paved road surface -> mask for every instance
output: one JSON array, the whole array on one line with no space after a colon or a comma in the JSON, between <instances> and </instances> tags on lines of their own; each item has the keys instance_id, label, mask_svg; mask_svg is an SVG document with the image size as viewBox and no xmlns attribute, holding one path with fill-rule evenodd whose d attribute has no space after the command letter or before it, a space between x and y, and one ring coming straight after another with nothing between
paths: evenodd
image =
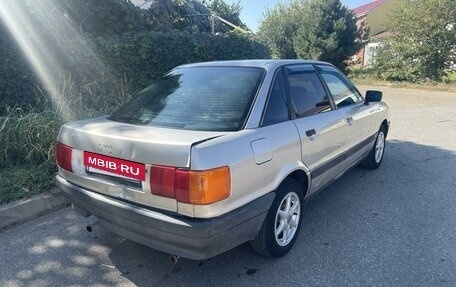
<instances>
[{"instance_id":1,"label":"paved road surface","mask_svg":"<svg viewBox=\"0 0 456 287\"><path fill-rule=\"evenodd\" d=\"M266 259L253 254L247 244L207 261L180 260L177 265L170 265L167 255L108 233L100 228L89 234L84 227L94 219L84 219L68 208L47 215L0 233L0 286L7 286L386 286L456 286L456 94L386 88L382 88L392 111L392 126L382 167L372 172L357 168L307 202L304 223L294 248L290 254L277 260Z\"/></svg>"}]
</instances>

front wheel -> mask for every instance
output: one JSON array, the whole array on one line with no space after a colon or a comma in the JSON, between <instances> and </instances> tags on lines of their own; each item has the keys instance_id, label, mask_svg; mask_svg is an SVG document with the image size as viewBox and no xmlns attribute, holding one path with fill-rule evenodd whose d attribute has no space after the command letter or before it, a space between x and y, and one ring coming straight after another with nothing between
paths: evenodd
<instances>
[{"instance_id":1,"label":"front wheel","mask_svg":"<svg viewBox=\"0 0 456 287\"><path fill-rule=\"evenodd\" d=\"M300 187L295 180L290 179L286 179L279 187L276 191L276 196L270 208L258 235L251 243L254 251L262 255L276 258L285 255L292 247L297 237L301 224L303 205L302 192Z\"/></svg>"},{"instance_id":2,"label":"front wheel","mask_svg":"<svg viewBox=\"0 0 456 287\"><path fill-rule=\"evenodd\" d=\"M386 141L386 128L382 125L381 127L376 138L375 144L369 153L367 157L362 163L362 167L369 169L377 169L380 165L382 161L384 153Z\"/></svg>"}]
</instances>

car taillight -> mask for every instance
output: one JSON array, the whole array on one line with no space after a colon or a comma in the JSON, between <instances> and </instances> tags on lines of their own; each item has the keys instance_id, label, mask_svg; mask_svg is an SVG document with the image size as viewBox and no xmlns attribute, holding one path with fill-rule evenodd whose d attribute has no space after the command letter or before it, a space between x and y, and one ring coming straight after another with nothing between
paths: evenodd
<instances>
[{"instance_id":1,"label":"car taillight","mask_svg":"<svg viewBox=\"0 0 456 287\"><path fill-rule=\"evenodd\" d=\"M66 145L56 141L55 148L55 156L57 164L61 168L74 173L80 173L84 171L83 156L83 151L78 150Z\"/></svg>"},{"instance_id":2,"label":"car taillight","mask_svg":"<svg viewBox=\"0 0 456 287\"><path fill-rule=\"evenodd\" d=\"M230 194L230 172L229 167L222 167L214 169L201 171L197 171L158 166L151 166L151 190L153 194L167 197L174 198L179 202L200 205L210 204L228 198Z\"/></svg>"},{"instance_id":3,"label":"car taillight","mask_svg":"<svg viewBox=\"0 0 456 287\"><path fill-rule=\"evenodd\" d=\"M55 154L57 165L62 168L66 170L71 172L73 171L72 166L72 148L59 142L58 141L55 145Z\"/></svg>"}]
</instances>

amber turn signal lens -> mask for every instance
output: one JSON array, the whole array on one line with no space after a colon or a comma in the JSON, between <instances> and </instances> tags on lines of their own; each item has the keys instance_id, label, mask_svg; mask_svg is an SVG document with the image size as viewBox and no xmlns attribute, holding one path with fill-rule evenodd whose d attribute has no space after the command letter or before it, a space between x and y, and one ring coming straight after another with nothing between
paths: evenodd
<instances>
[{"instance_id":1,"label":"amber turn signal lens","mask_svg":"<svg viewBox=\"0 0 456 287\"><path fill-rule=\"evenodd\" d=\"M230 193L230 172L229 167L222 167L214 169L201 171L194 171L176 170L176 184L175 188L176 198L179 202L201 205L209 204L220 201L229 197Z\"/></svg>"}]
</instances>

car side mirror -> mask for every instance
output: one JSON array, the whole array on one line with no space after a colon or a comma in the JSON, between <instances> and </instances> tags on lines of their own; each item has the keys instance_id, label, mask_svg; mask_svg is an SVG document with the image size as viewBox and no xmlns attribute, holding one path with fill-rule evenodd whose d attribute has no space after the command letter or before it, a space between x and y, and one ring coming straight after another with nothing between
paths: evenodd
<instances>
[{"instance_id":1,"label":"car side mirror","mask_svg":"<svg viewBox=\"0 0 456 287\"><path fill-rule=\"evenodd\" d=\"M367 91L366 92L365 99L365 103L367 104L371 102L380 102L382 99L382 93L381 91L373 90L369 90Z\"/></svg>"}]
</instances>

